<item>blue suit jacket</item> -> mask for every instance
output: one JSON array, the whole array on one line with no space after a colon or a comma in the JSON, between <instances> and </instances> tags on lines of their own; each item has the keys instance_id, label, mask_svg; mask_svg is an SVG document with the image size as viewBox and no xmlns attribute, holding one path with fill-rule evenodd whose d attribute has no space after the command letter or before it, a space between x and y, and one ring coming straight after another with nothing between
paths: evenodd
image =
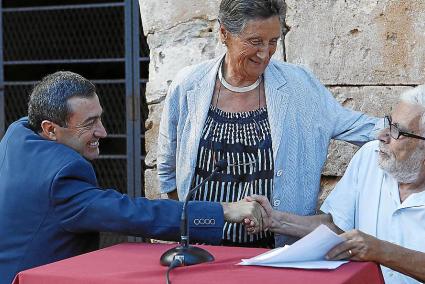
<instances>
[{"instance_id":1,"label":"blue suit jacket","mask_svg":"<svg viewBox=\"0 0 425 284\"><path fill-rule=\"evenodd\" d=\"M9 284L18 271L77 255L98 248L98 231L107 231L176 241L179 237L179 222L183 203L168 200L148 200L144 198L131 198L112 189L103 190L98 187L96 178L92 165L73 149L59 143L46 140L28 128L27 119L23 118L11 125L0 143L0 284ZM189 221L192 240L216 243L221 240L223 222L223 212L220 204L205 202L191 202L189 206ZM193 222L195 218L207 218L216 220L213 225L197 225Z\"/></svg>"}]
</instances>

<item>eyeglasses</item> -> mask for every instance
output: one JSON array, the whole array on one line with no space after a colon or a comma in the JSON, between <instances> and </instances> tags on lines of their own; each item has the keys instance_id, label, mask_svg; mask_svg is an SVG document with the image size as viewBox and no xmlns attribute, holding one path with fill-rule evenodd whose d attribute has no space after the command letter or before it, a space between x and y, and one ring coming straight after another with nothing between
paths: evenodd
<instances>
[{"instance_id":1,"label":"eyeglasses","mask_svg":"<svg viewBox=\"0 0 425 284\"><path fill-rule=\"evenodd\" d=\"M400 131L398 124L396 123L393 124L392 121L391 116L385 116L384 119L384 127L385 129L389 128L390 132L390 135L392 138L397 140L401 136L409 137L418 139L425 140L425 137L419 136L408 132Z\"/></svg>"}]
</instances>

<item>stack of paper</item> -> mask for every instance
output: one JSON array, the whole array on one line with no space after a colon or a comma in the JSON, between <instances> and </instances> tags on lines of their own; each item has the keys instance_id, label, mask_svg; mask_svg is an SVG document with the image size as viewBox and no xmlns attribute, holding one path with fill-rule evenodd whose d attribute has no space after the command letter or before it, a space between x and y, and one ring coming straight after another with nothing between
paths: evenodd
<instances>
[{"instance_id":1,"label":"stack of paper","mask_svg":"<svg viewBox=\"0 0 425 284\"><path fill-rule=\"evenodd\" d=\"M348 261L328 261L324 258L328 251L338 244L344 241L344 239L336 234L325 225L321 225L312 232L290 246L274 249L249 259L242 259L242 262L238 265L254 265L280 267L285 267L311 269L334 269L347 262Z\"/></svg>"}]
</instances>

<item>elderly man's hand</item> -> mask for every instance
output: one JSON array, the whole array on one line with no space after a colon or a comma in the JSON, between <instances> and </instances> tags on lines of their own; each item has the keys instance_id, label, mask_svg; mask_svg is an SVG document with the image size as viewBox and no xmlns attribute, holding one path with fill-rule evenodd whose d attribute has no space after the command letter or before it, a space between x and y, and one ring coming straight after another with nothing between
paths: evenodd
<instances>
[{"instance_id":1,"label":"elderly man's hand","mask_svg":"<svg viewBox=\"0 0 425 284\"><path fill-rule=\"evenodd\" d=\"M335 260L348 259L362 261L377 261L377 257L380 253L380 247L381 241L374 237L358 230L351 230L353 231L346 232L340 235L347 240L336 246L330 250L327 254L327 259L331 260Z\"/></svg>"},{"instance_id":2,"label":"elderly man's hand","mask_svg":"<svg viewBox=\"0 0 425 284\"><path fill-rule=\"evenodd\" d=\"M246 219L251 220L254 228L259 231L263 230L263 217L266 213L260 204L256 202L249 202L245 200L241 200L237 202L227 203L221 203L223 207L225 221L235 223L242 223Z\"/></svg>"},{"instance_id":3,"label":"elderly man's hand","mask_svg":"<svg viewBox=\"0 0 425 284\"><path fill-rule=\"evenodd\" d=\"M263 220L262 221L263 227L262 229L266 231L270 228L273 209L269 201L265 196L257 195L253 195L245 198L246 201L253 202L258 202L261 206L263 210L262 212L262 216ZM254 221L248 218L244 218L244 224L248 233L251 234L255 234L259 232L260 231L258 227L256 227Z\"/></svg>"}]
</instances>

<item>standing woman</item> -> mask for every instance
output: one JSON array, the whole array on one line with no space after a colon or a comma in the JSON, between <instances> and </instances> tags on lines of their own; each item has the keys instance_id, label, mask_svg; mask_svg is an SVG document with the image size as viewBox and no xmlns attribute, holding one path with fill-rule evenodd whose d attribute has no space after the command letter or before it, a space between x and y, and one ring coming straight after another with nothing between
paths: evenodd
<instances>
[{"instance_id":1,"label":"standing woman","mask_svg":"<svg viewBox=\"0 0 425 284\"><path fill-rule=\"evenodd\" d=\"M170 198L184 199L189 189L210 175L217 162L223 159L228 163L227 169L214 177L196 192L194 199L218 202L234 202L252 194L265 195L277 210L303 215L314 215L320 184L321 171L325 161L330 140L334 138L357 144L361 144L374 138L374 130L377 119L343 108L313 75L301 67L270 59L276 50L281 31L280 15L282 11L282 0L222 0L219 11L220 37L227 48L225 55L181 70L171 85L165 103L160 126L158 150L158 172L161 192L168 194ZM237 246L274 247L288 241L285 236L274 236L269 232L261 232L255 235L248 235L242 224L226 223L223 232L223 244Z\"/></svg>"}]
</instances>

